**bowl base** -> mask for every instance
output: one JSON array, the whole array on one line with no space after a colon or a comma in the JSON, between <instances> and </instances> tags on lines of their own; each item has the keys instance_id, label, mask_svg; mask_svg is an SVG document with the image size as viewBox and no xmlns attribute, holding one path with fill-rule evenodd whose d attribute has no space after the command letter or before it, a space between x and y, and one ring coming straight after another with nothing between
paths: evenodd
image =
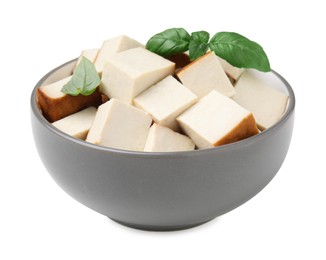
<instances>
[{"instance_id":1,"label":"bowl base","mask_svg":"<svg viewBox=\"0 0 326 260\"><path fill-rule=\"evenodd\" d=\"M124 226L135 229L147 231L156 231L160 232L173 231L178 231L193 228L199 226L208 222L212 220L212 219L202 222L188 225L184 225L166 226L160 226L142 225L130 223L125 222L110 218L113 221Z\"/></svg>"}]
</instances>

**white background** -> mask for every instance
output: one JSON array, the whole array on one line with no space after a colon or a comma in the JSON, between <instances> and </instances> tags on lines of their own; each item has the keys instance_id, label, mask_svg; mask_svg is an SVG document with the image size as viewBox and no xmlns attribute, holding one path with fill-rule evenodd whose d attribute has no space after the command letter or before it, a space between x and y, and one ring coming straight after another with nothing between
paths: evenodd
<instances>
[{"instance_id":1,"label":"white background","mask_svg":"<svg viewBox=\"0 0 326 260\"><path fill-rule=\"evenodd\" d=\"M326 213L325 126L325 76L326 66L325 15L322 1L313 0L307 1L183 1L113 1L22 1L1 1L0 8L1 123L0 221L0 259L210 259L326 259ZM63 192L54 182L44 168L35 149L31 132L29 102L30 94L37 81L51 69L78 56L82 49L99 47L103 40L122 34L128 35L144 43L151 35L171 27L184 27L189 31L206 30L213 34L218 31L236 31L261 44L269 56L272 68L282 74L292 84L297 100L295 127L291 146L287 158L278 174L264 190L244 205L202 226L181 232L159 233L139 231L123 227L78 203Z\"/></svg>"}]
</instances>

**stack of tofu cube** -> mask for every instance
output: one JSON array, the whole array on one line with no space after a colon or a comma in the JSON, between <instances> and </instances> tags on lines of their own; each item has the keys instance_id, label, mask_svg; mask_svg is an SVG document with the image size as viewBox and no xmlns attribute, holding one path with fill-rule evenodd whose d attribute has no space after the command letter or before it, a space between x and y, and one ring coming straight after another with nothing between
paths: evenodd
<instances>
[{"instance_id":1,"label":"stack of tofu cube","mask_svg":"<svg viewBox=\"0 0 326 260\"><path fill-rule=\"evenodd\" d=\"M170 152L209 148L231 143L256 135L260 131L270 127L280 119L286 108L288 95L259 80L250 70L235 68L211 52L184 66L176 71L175 63L145 49L143 45L133 39L123 35L118 37L105 41L100 49L92 49L83 51L80 57L84 56L94 63L95 67L101 78L101 84L98 90L91 96L77 99L61 92L61 88L71 77L39 88L38 99L42 112L53 125L68 134L94 144L113 148L136 151L157 152ZM71 109L69 102L78 104Z\"/></svg>"}]
</instances>

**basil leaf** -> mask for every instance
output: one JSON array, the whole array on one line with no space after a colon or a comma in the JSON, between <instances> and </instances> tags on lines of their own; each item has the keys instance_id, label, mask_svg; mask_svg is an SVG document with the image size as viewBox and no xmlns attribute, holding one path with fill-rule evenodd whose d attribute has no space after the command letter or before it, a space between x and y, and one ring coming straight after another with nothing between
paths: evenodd
<instances>
[{"instance_id":1,"label":"basil leaf","mask_svg":"<svg viewBox=\"0 0 326 260\"><path fill-rule=\"evenodd\" d=\"M71 79L67 84L65 84L61 90L61 92L74 96L76 96L80 94L80 90L77 90L79 89L75 87L75 84L74 86Z\"/></svg>"},{"instance_id":2,"label":"basil leaf","mask_svg":"<svg viewBox=\"0 0 326 260\"><path fill-rule=\"evenodd\" d=\"M209 44L210 49L215 52L215 54L229 62L232 65L241 68L252 68L256 69L260 71L267 72L271 70L269 61L267 56L262 47L258 43L254 42L239 34L232 32L219 32L212 37Z\"/></svg>"},{"instance_id":3,"label":"basil leaf","mask_svg":"<svg viewBox=\"0 0 326 260\"><path fill-rule=\"evenodd\" d=\"M75 96L79 94L86 96L90 95L95 92L96 88L99 86L100 82L100 78L97 73L94 64L84 57L82 57L81 61L75 69L72 77L70 81L64 86L63 87L61 91L64 93L69 94Z\"/></svg>"},{"instance_id":4,"label":"basil leaf","mask_svg":"<svg viewBox=\"0 0 326 260\"><path fill-rule=\"evenodd\" d=\"M165 57L168 56L181 53L188 50L188 48L191 36L189 34L185 29L181 28L171 28L157 34L150 38L146 45L146 48L151 51L157 54Z\"/></svg>"},{"instance_id":5,"label":"basil leaf","mask_svg":"<svg viewBox=\"0 0 326 260\"><path fill-rule=\"evenodd\" d=\"M83 89L81 92L82 95L86 96L90 95L95 92L96 88L100 85L100 78L97 72L93 63L86 58L84 57L83 56L81 62L83 62L83 65L81 71L83 72L82 77L83 75L84 81ZM76 71L78 67L79 66L77 66ZM83 60L84 58L84 62Z\"/></svg>"},{"instance_id":6,"label":"basil leaf","mask_svg":"<svg viewBox=\"0 0 326 260\"><path fill-rule=\"evenodd\" d=\"M209 39L210 36L208 32L204 31L196 31L198 32L193 32L191 35L191 40L196 40L200 41L204 43L208 43Z\"/></svg>"},{"instance_id":7,"label":"basil leaf","mask_svg":"<svg viewBox=\"0 0 326 260\"><path fill-rule=\"evenodd\" d=\"M189 57L191 61L192 61L200 57L206 53L208 49L209 45L208 46L209 37L209 33L205 31L200 31L196 32L193 32L191 35L191 40L189 44Z\"/></svg>"}]
</instances>

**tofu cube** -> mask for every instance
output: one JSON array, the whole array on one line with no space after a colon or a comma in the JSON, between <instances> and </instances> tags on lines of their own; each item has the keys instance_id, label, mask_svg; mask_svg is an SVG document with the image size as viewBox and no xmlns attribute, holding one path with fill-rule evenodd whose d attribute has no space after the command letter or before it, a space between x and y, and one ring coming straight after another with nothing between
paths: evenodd
<instances>
[{"instance_id":1,"label":"tofu cube","mask_svg":"<svg viewBox=\"0 0 326 260\"><path fill-rule=\"evenodd\" d=\"M120 36L104 41L101 47L97 56L94 64L96 69L99 74L101 74L105 65L110 58L111 55L117 53L130 49L138 47L144 47L144 45L129 37L124 35L120 35Z\"/></svg>"},{"instance_id":2,"label":"tofu cube","mask_svg":"<svg viewBox=\"0 0 326 260\"><path fill-rule=\"evenodd\" d=\"M240 105L252 112L258 125L261 130L268 128L275 124L282 116L286 108L288 100L288 95L282 92L276 88L278 84L284 84L281 82L276 82L272 80L269 76L274 76L269 73L264 73L256 71L250 70L246 70L235 85L236 94L231 98Z\"/></svg>"},{"instance_id":3,"label":"tofu cube","mask_svg":"<svg viewBox=\"0 0 326 260\"><path fill-rule=\"evenodd\" d=\"M145 146L144 151L149 152L170 152L181 151L194 150L195 145L191 139L186 136L173 131L166 127L154 123L150 129Z\"/></svg>"},{"instance_id":4,"label":"tofu cube","mask_svg":"<svg viewBox=\"0 0 326 260\"><path fill-rule=\"evenodd\" d=\"M134 101L135 106L141 108L150 114L155 122L162 125L170 128L177 131L179 127L176 121L176 117L196 102L198 98L189 89L184 86L172 76L169 76L164 79L148 89L135 98Z\"/></svg>"},{"instance_id":5,"label":"tofu cube","mask_svg":"<svg viewBox=\"0 0 326 260\"><path fill-rule=\"evenodd\" d=\"M81 54L78 59L75 67L77 67L80 62L82 58L83 57L87 58L87 59L93 63L94 63L95 60L97 56L99 49L97 48L93 48L95 49L91 49L83 50Z\"/></svg>"},{"instance_id":6,"label":"tofu cube","mask_svg":"<svg viewBox=\"0 0 326 260\"><path fill-rule=\"evenodd\" d=\"M92 95L86 96L80 95L76 96L72 96L61 92L62 87L72 78L69 76L56 82L46 85L39 87L37 93L37 97L38 103L41 109L43 114L50 122L54 122L88 107L93 106L97 106L101 104L101 95L97 89Z\"/></svg>"},{"instance_id":7,"label":"tofu cube","mask_svg":"<svg viewBox=\"0 0 326 260\"><path fill-rule=\"evenodd\" d=\"M200 98L206 95L213 90L215 90L228 97L229 97L235 94L235 90L227 76L224 71L217 57L214 52L208 52L208 53L197 59L182 69L178 73L177 71L177 76L184 85Z\"/></svg>"},{"instance_id":8,"label":"tofu cube","mask_svg":"<svg viewBox=\"0 0 326 260\"><path fill-rule=\"evenodd\" d=\"M51 124L54 126L67 134L80 139L85 140L85 139L90 128L95 117L96 112L96 108L94 107L90 107L83 110L68 116L57 121Z\"/></svg>"},{"instance_id":9,"label":"tofu cube","mask_svg":"<svg viewBox=\"0 0 326 260\"><path fill-rule=\"evenodd\" d=\"M103 70L102 79L101 91L109 97L118 99L131 105L134 97L135 97L148 88L161 80L167 76L174 73L175 64L172 62L162 57L143 48L136 48L121 52L112 56Z\"/></svg>"},{"instance_id":10,"label":"tofu cube","mask_svg":"<svg viewBox=\"0 0 326 260\"><path fill-rule=\"evenodd\" d=\"M95 144L108 147L127 150L139 151L143 151L152 120L149 114L144 111L122 102L113 98L109 101L99 106L94 120L87 136L86 141Z\"/></svg>"},{"instance_id":11,"label":"tofu cube","mask_svg":"<svg viewBox=\"0 0 326 260\"><path fill-rule=\"evenodd\" d=\"M217 56L217 58L219 61L222 67L225 72L229 77L230 78L235 82L238 80L241 75L245 70L244 68L239 68L235 67L229 63L225 60Z\"/></svg>"},{"instance_id":12,"label":"tofu cube","mask_svg":"<svg viewBox=\"0 0 326 260\"><path fill-rule=\"evenodd\" d=\"M180 124L183 130L194 142L199 149L205 148L209 148L222 145L227 144L241 140L259 133L256 125L255 120L251 112L243 108L229 98L214 90L206 96L202 98L194 105L178 117L177 120Z\"/></svg>"}]
</instances>

